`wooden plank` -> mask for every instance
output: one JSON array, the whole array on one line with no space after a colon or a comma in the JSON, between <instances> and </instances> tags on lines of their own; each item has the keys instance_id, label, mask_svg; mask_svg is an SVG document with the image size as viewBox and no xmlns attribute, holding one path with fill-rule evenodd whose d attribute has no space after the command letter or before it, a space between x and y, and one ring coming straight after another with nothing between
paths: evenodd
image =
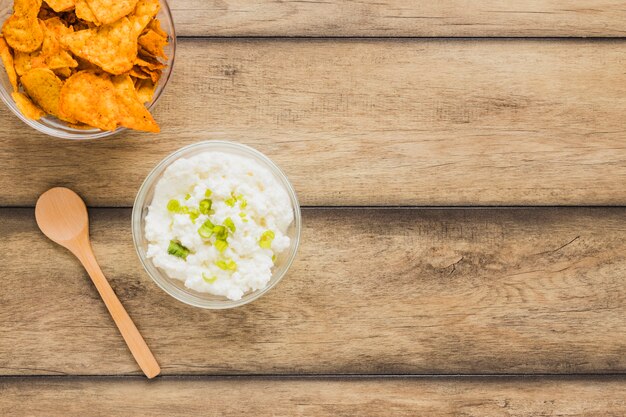
<instances>
[{"instance_id":1,"label":"wooden plank","mask_svg":"<svg viewBox=\"0 0 626 417\"><path fill-rule=\"evenodd\" d=\"M164 156L184 145L207 139L230 139L253 145L273 158L289 174L304 205L626 205L626 147L623 117L626 112L626 41L517 41L503 40L337 41L273 40L251 41L189 40L181 43L174 79L155 115L164 127L161 135L124 134L117 138L88 143L51 139L35 133L5 109L0 110L0 190L0 205L33 206L38 195L53 185L66 185L84 195L91 206L130 206L144 177Z\"/></svg>"},{"instance_id":2,"label":"wooden plank","mask_svg":"<svg viewBox=\"0 0 626 417\"><path fill-rule=\"evenodd\" d=\"M130 237L130 210L98 209L92 211L94 250L113 287L162 366L163 374L347 374L614 373L626 371L626 287L623 282L626 271L626 209L334 210L305 210L302 248L291 272L278 286L262 298L242 308L223 311L207 311L186 306L165 294L144 274L135 255ZM0 212L0 273L3 285L0 298L0 375L100 374L114 375L140 372L85 273L71 255L38 234L31 209L5 209Z\"/></svg>"},{"instance_id":3,"label":"wooden plank","mask_svg":"<svg viewBox=\"0 0 626 417\"><path fill-rule=\"evenodd\" d=\"M453 0L423 1L407 0L376 0L352 1L330 0L325 1L231 0L208 2L204 0L177 0L171 2L178 30L182 35L205 36L333 36L434 37L449 36L476 37L563 36L570 37L613 36L622 37L625 33L626 12L622 2L614 0L535 0L522 2L514 0L481 0L477 1Z\"/></svg>"},{"instance_id":4,"label":"wooden plank","mask_svg":"<svg viewBox=\"0 0 626 417\"><path fill-rule=\"evenodd\" d=\"M114 416L142 415L159 416L190 415L239 416L243 415L272 416L398 416L432 415L441 416L536 416L540 415L579 416L623 416L626 412L626 380L619 378L462 378L412 379L408 378L374 379L246 379L161 378L151 383L137 378L90 378L0 379L0 413L4 415L57 416L65 417L91 415Z\"/></svg>"}]
</instances>

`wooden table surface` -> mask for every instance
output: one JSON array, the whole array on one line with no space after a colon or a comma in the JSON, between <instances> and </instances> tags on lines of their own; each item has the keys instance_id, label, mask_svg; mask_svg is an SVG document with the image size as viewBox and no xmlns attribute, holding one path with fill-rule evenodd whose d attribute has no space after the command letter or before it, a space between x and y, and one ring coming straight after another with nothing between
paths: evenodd
<instances>
[{"instance_id":1,"label":"wooden table surface","mask_svg":"<svg viewBox=\"0 0 626 417\"><path fill-rule=\"evenodd\" d=\"M83 143L52 139L29 129L2 106L0 112L0 415L81 416L175 415L267 416L438 415L451 416L626 415L626 8L621 1L587 0L437 0L288 1L270 0L172 0L179 41L174 76L155 113L164 130L157 136L127 132L112 139ZM275 289L253 303L230 311L207 311L186 306L161 291L143 271L131 245L130 209L139 185L156 163L175 149L205 139L229 139L256 147L282 166L294 184L303 205L303 242L293 269ZM162 365L163 377L145 381L82 267L69 253L46 239L36 228L33 206L39 194L53 186L67 186L79 192L90 205L94 249L111 284Z\"/></svg>"}]
</instances>

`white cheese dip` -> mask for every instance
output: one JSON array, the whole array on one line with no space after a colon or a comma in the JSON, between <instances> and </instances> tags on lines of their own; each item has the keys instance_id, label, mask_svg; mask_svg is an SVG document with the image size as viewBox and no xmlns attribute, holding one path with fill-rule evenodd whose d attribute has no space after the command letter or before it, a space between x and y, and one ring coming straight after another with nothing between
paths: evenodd
<instances>
[{"instance_id":1,"label":"white cheese dip","mask_svg":"<svg viewBox=\"0 0 626 417\"><path fill-rule=\"evenodd\" d=\"M263 289L270 280L275 257L290 247L290 239L285 233L294 219L290 198L284 187L270 171L252 159L222 152L206 152L192 157L179 159L170 165L156 185L154 195L145 220L145 236L148 241L147 256L171 278L183 281L186 287L196 291L239 300L247 292Z\"/></svg>"}]
</instances>

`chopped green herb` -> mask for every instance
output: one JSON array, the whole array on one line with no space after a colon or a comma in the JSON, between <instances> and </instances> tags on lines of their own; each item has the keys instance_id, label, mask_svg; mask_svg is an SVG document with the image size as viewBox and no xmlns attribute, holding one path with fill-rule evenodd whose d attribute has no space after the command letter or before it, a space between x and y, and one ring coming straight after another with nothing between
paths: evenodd
<instances>
[{"instance_id":1,"label":"chopped green herb","mask_svg":"<svg viewBox=\"0 0 626 417\"><path fill-rule=\"evenodd\" d=\"M212 207L212 200L208 199L204 199L200 201L199 205L199 209L200 213L207 215L211 213L210 212Z\"/></svg>"},{"instance_id":2,"label":"chopped green herb","mask_svg":"<svg viewBox=\"0 0 626 417\"><path fill-rule=\"evenodd\" d=\"M210 220L206 220L200 227L198 230L199 235L203 238L205 239L209 239L212 235L214 233L213 230L215 226L214 225Z\"/></svg>"},{"instance_id":3,"label":"chopped green herb","mask_svg":"<svg viewBox=\"0 0 626 417\"><path fill-rule=\"evenodd\" d=\"M212 276L214 277L208 278L203 272L202 276L203 280L207 283L211 284L213 283L217 280L217 276Z\"/></svg>"},{"instance_id":4,"label":"chopped green herb","mask_svg":"<svg viewBox=\"0 0 626 417\"><path fill-rule=\"evenodd\" d=\"M167 208L170 212L178 214L188 214L193 222L199 215L198 211L185 206L182 206L178 200L173 199L168 202Z\"/></svg>"},{"instance_id":5,"label":"chopped green herb","mask_svg":"<svg viewBox=\"0 0 626 417\"><path fill-rule=\"evenodd\" d=\"M168 248L168 254L181 258L185 261L188 255L189 255L190 251L179 242L177 241L171 240L169 245Z\"/></svg>"},{"instance_id":6,"label":"chopped green herb","mask_svg":"<svg viewBox=\"0 0 626 417\"><path fill-rule=\"evenodd\" d=\"M215 233L217 241L218 240L226 240L228 236L228 231L225 226L219 226L219 225L213 227L213 232Z\"/></svg>"},{"instance_id":7,"label":"chopped green herb","mask_svg":"<svg viewBox=\"0 0 626 417\"><path fill-rule=\"evenodd\" d=\"M244 218L248 215L244 212L240 212L239 215L241 218Z\"/></svg>"},{"instance_id":8,"label":"chopped green herb","mask_svg":"<svg viewBox=\"0 0 626 417\"><path fill-rule=\"evenodd\" d=\"M170 212L176 213L180 213L181 211L181 205L179 201L174 199L173 199L169 201L167 205L167 210Z\"/></svg>"},{"instance_id":9,"label":"chopped green herb","mask_svg":"<svg viewBox=\"0 0 626 417\"><path fill-rule=\"evenodd\" d=\"M208 188L205 192L205 197L209 198L210 196L211 198L212 193L213 192L209 189Z\"/></svg>"},{"instance_id":10,"label":"chopped green herb","mask_svg":"<svg viewBox=\"0 0 626 417\"><path fill-rule=\"evenodd\" d=\"M224 220L224 224L230 231L234 233L236 231L236 227L234 223L230 217L229 217Z\"/></svg>"},{"instance_id":11,"label":"chopped green herb","mask_svg":"<svg viewBox=\"0 0 626 417\"><path fill-rule=\"evenodd\" d=\"M215 243L215 245L216 249L220 252L224 252L228 246L228 245L227 241L223 240L217 240Z\"/></svg>"},{"instance_id":12,"label":"chopped green herb","mask_svg":"<svg viewBox=\"0 0 626 417\"><path fill-rule=\"evenodd\" d=\"M266 230L261 236L259 242L260 247L266 249L270 249L271 247L272 241L273 241L275 237L275 233L270 230Z\"/></svg>"},{"instance_id":13,"label":"chopped green herb","mask_svg":"<svg viewBox=\"0 0 626 417\"><path fill-rule=\"evenodd\" d=\"M239 205L241 209L245 209L247 206L247 200L241 196L240 201L240 205Z\"/></svg>"},{"instance_id":14,"label":"chopped green herb","mask_svg":"<svg viewBox=\"0 0 626 417\"><path fill-rule=\"evenodd\" d=\"M187 201L188 200L191 198L191 194L188 193L186 194L184 199Z\"/></svg>"},{"instance_id":15,"label":"chopped green herb","mask_svg":"<svg viewBox=\"0 0 626 417\"><path fill-rule=\"evenodd\" d=\"M231 207L234 207L238 200L241 201L242 199L245 204L240 208L244 208L247 204L243 198L242 194L237 195L233 192L231 192L231 197L226 200L225 201L226 204Z\"/></svg>"},{"instance_id":16,"label":"chopped green herb","mask_svg":"<svg viewBox=\"0 0 626 417\"><path fill-rule=\"evenodd\" d=\"M237 264L231 259L226 260L228 261L220 260L215 262L216 266L223 270L227 270L236 271L237 267Z\"/></svg>"},{"instance_id":17,"label":"chopped green herb","mask_svg":"<svg viewBox=\"0 0 626 417\"><path fill-rule=\"evenodd\" d=\"M194 209L190 209L188 212L190 218L195 224L195 220L199 217L200 213L198 210Z\"/></svg>"},{"instance_id":18,"label":"chopped green herb","mask_svg":"<svg viewBox=\"0 0 626 417\"><path fill-rule=\"evenodd\" d=\"M276 260L276 255L273 255L272 258L272 262L274 262L275 264Z\"/></svg>"}]
</instances>

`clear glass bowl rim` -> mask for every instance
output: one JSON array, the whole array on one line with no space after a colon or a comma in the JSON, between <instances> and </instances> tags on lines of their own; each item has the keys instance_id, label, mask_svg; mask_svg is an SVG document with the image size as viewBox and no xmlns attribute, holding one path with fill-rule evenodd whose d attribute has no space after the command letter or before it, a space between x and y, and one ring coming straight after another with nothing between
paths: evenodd
<instances>
[{"instance_id":1,"label":"clear glass bowl rim","mask_svg":"<svg viewBox=\"0 0 626 417\"><path fill-rule=\"evenodd\" d=\"M81 129L65 130L47 125L35 120L29 119L20 112L10 95L10 93L0 84L0 98L12 112L23 122L28 126L46 135L61 139L78 140L80 141L98 139L112 136L127 130L126 128L122 127L112 131L105 131L98 129L79 130ZM147 106L148 110L152 110L161 97L172 75L176 54L177 39L174 20L167 0L160 0L162 6L159 14L163 13L170 29L170 47L169 52L170 56L167 62L167 66L162 77L157 86L154 97L151 103ZM4 67L0 67L0 71L4 71Z\"/></svg>"},{"instance_id":2,"label":"clear glass bowl rim","mask_svg":"<svg viewBox=\"0 0 626 417\"><path fill-rule=\"evenodd\" d=\"M249 146L234 142L219 140L209 140L188 145L174 152L159 162L156 166L148 175L140 187L134 203L131 216L133 241L136 252L145 271L162 290L179 301L192 306L207 309L226 309L238 307L249 303L257 299L269 291L282 280L289 270L296 256L300 243L302 222L300 205L294 188L284 172L268 157L259 151ZM141 226L144 208L151 202L146 201L148 192L153 189L163 173L174 161L196 151L205 150L224 151L228 152L229 148L249 155L258 160L262 161L269 170L278 177L285 188L290 198L294 213L294 219L295 235L290 246L288 257L279 270L275 272L267 286L263 289L244 295L241 300L206 300L184 292L168 281L172 280L157 269L150 260L146 258L140 247L144 232Z\"/></svg>"}]
</instances>

